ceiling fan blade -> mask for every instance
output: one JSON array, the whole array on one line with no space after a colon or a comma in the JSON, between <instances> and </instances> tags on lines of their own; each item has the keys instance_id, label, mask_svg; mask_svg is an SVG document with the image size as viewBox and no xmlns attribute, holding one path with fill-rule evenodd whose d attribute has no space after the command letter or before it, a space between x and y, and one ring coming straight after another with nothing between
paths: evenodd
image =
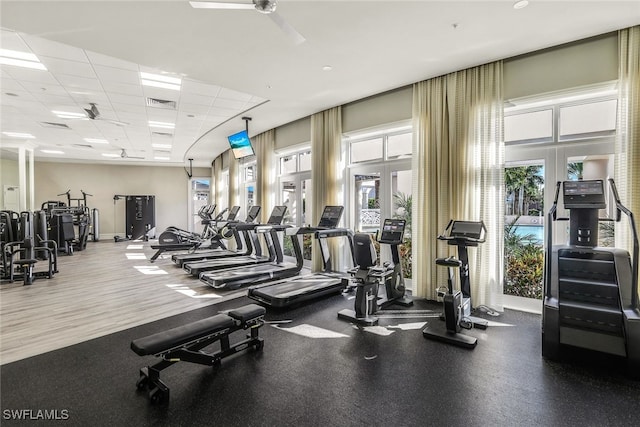
<instances>
[{"instance_id":1,"label":"ceiling fan blade","mask_svg":"<svg viewBox=\"0 0 640 427\"><path fill-rule=\"evenodd\" d=\"M218 2L196 1L189 1L190 5L194 8L199 9L229 9L233 10L250 9L255 9L255 5L252 3L236 3Z\"/></svg>"},{"instance_id":2,"label":"ceiling fan blade","mask_svg":"<svg viewBox=\"0 0 640 427\"><path fill-rule=\"evenodd\" d=\"M292 41L295 45L299 45L305 42L306 40L298 31L289 24L276 12L273 12L268 15Z\"/></svg>"}]
</instances>

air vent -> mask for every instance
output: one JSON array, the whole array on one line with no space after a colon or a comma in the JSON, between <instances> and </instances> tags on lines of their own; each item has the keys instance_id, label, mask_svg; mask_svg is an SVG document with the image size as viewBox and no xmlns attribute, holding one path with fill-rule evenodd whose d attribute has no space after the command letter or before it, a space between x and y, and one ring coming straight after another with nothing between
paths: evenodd
<instances>
[{"instance_id":1,"label":"air vent","mask_svg":"<svg viewBox=\"0 0 640 427\"><path fill-rule=\"evenodd\" d=\"M146 105L149 107L159 108L172 110L176 110L177 106L177 104L175 101L165 100L147 97L146 100Z\"/></svg>"},{"instance_id":2,"label":"air vent","mask_svg":"<svg viewBox=\"0 0 640 427\"><path fill-rule=\"evenodd\" d=\"M40 125L44 127L50 128L65 129L72 129L67 125L62 123L48 122L40 122Z\"/></svg>"},{"instance_id":3,"label":"air vent","mask_svg":"<svg viewBox=\"0 0 640 427\"><path fill-rule=\"evenodd\" d=\"M152 138L153 136L160 137L173 137L173 135L172 133L164 132L158 132L152 131L151 134Z\"/></svg>"}]
</instances>

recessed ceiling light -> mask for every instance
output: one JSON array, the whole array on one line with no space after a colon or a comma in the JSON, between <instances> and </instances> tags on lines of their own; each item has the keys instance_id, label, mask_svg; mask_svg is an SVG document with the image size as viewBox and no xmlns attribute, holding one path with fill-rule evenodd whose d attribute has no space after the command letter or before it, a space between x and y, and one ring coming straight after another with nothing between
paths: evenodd
<instances>
[{"instance_id":1,"label":"recessed ceiling light","mask_svg":"<svg viewBox=\"0 0 640 427\"><path fill-rule=\"evenodd\" d=\"M153 158L156 160L165 161L169 161L170 159L170 157L156 156Z\"/></svg>"},{"instance_id":2,"label":"recessed ceiling light","mask_svg":"<svg viewBox=\"0 0 640 427\"><path fill-rule=\"evenodd\" d=\"M35 139L35 135L34 137L33 135L28 133L12 132L4 131L6 132L2 132L4 135L15 138L31 139Z\"/></svg>"},{"instance_id":3,"label":"recessed ceiling light","mask_svg":"<svg viewBox=\"0 0 640 427\"><path fill-rule=\"evenodd\" d=\"M148 123L150 127L154 127L170 129L176 128L174 123L167 122L149 121Z\"/></svg>"},{"instance_id":4,"label":"recessed ceiling light","mask_svg":"<svg viewBox=\"0 0 640 427\"><path fill-rule=\"evenodd\" d=\"M108 141L104 139L88 138L84 138L83 140L90 143L101 144L108 144Z\"/></svg>"},{"instance_id":5,"label":"recessed ceiling light","mask_svg":"<svg viewBox=\"0 0 640 427\"><path fill-rule=\"evenodd\" d=\"M102 156L111 158L115 158L120 157L120 154L110 153L102 153Z\"/></svg>"},{"instance_id":6,"label":"recessed ceiling light","mask_svg":"<svg viewBox=\"0 0 640 427\"><path fill-rule=\"evenodd\" d=\"M322 70L325 71L331 71L333 69L332 66L328 65L326 65L322 67Z\"/></svg>"},{"instance_id":7,"label":"recessed ceiling light","mask_svg":"<svg viewBox=\"0 0 640 427\"><path fill-rule=\"evenodd\" d=\"M514 3L513 6L514 9L522 9L528 6L529 2L528 0L521 0Z\"/></svg>"},{"instance_id":8,"label":"recessed ceiling light","mask_svg":"<svg viewBox=\"0 0 640 427\"><path fill-rule=\"evenodd\" d=\"M64 154L64 152L59 150L51 150L44 149L40 150L42 153L51 154Z\"/></svg>"}]
</instances>

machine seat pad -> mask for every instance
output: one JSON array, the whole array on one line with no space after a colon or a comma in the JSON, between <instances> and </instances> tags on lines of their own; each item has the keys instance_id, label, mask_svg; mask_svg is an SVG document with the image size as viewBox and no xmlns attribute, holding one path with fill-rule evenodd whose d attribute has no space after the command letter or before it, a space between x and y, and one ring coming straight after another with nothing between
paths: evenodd
<instances>
[{"instance_id":1,"label":"machine seat pad","mask_svg":"<svg viewBox=\"0 0 640 427\"><path fill-rule=\"evenodd\" d=\"M224 314L219 314L214 316L168 330L144 337L131 342L131 349L140 356L149 355L155 355L201 338L204 338L214 333L222 330L226 328L231 328L235 326L234 320L230 317Z\"/></svg>"},{"instance_id":2,"label":"machine seat pad","mask_svg":"<svg viewBox=\"0 0 640 427\"><path fill-rule=\"evenodd\" d=\"M436 264L439 265L451 267L461 267L463 262L453 257L449 257L447 258L437 258L435 261Z\"/></svg>"},{"instance_id":3,"label":"machine seat pad","mask_svg":"<svg viewBox=\"0 0 640 427\"><path fill-rule=\"evenodd\" d=\"M266 309L260 305L254 304L249 304L230 311L229 310L228 315L244 324L246 322L262 316L266 313Z\"/></svg>"}]
</instances>

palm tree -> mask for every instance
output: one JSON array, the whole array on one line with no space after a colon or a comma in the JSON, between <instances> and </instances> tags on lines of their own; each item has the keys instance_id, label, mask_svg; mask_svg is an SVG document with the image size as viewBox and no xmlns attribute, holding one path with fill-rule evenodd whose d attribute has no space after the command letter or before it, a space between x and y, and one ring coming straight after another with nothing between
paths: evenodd
<instances>
[{"instance_id":1,"label":"palm tree","mask_svg":"<svg viewBox=\"0 0 640 427\"><path fill-rule=\"evenodd\" d=\"M527 166L511 167L505 169L505 180L506 194L510 196L513 208L511 214L518 215L528 215L528 205L534 202L542 202L542 191L544 180L542 176L542 166L538 165Z\"/></svg>"},{"instance_id":2,"label":"palm tree","mask_svg":"<svg viewBox=\"0 0 640 427\"><path fill-rule=\"evenodd\" d=\"M568 179L574 181L583 179L584 166L583 162L570 162L572 163L568 163L567 167Z\"/></svg>"}]
</instances>

